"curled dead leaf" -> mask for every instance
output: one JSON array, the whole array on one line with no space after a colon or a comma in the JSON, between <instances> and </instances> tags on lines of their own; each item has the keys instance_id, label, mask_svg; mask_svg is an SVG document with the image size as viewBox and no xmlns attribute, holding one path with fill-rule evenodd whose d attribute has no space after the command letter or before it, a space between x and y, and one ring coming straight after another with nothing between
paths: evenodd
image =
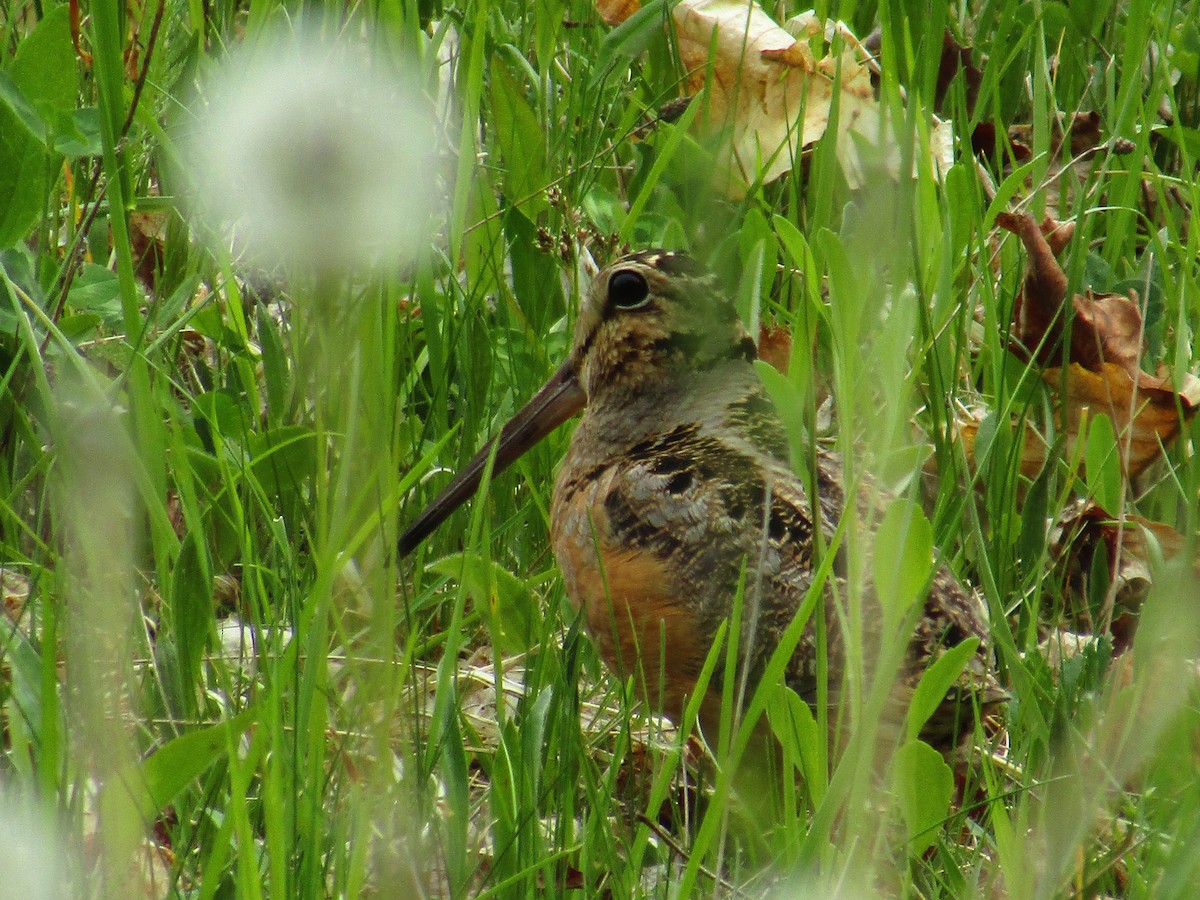
<instances>
[{"instance_id":1,"label":"curled dead leaf","mask_svg":"<svg viewBox=\"0 0 1200 900\"><path fill-rule=\"evenodd\" d=\"M1047 209L1074 209L1077 194L1091 183L1092 160L1099 154L1123 155L1136 151L1137 145L1127 139L1104 132L1101 116L1095 110L1071 115L1061 114L1049 123L1049 140L1045 152L1046 170L1038 176L1038 184L1034 186L1032 172L1025 178L1025 188L1043 195ZM1005 130L986 120L976 125L971 134L972 151L983 163L991 162L997 166L995 173L1007 178L1015 166L1033 160L1036 154L1035 128L1027 123L1010 125ZM1158 194L1143 199L1156 201Z\"/></svg>"},{"instance_id":2,"label":"curled dead leaf","mask_svg":"<svg viewBox=\"0 0 1200 900\"><path fill-rule=\"evenodd\" d=\"M707 134L731 133L726 169L747 182L769 182L791 171L801 153L825 133L836 105L838 155L850 187L862 186L866 174L859 143L880 146L884 132L883 119L871 85L870 54L842 23L826 23L810 12L795 16L780 27L758 4L735 0L682 0L671 10L681 62L688 73L689 93L709 88L700 129ZM948 123L937 123L931 133L930 143L938 171L949 167L951 136ZM899 171L900 148L888 145L884 151L885 165L895 178Z\"/></svg>"},{"instance_id":3,"label":"curled dead leaf","mask_svg":"<svg viewBox=\"0 0 1200 900\"><path fill-rule=\"evenodd\" d=\"M758 357L783 374L787 374L792 352L792 334L786 327L778 325L769 326L763 322L760 326L758 348Z\"/></svg>"},{"instance_id":4,"label":"curled dead leaf","mask_svg":"<svg viewBox=\"0 0 1200 900\"><path fill-rule=\"evenodd\" d=\"M1114 154L1126 154L1137 148L1131 141L1119 137L1105 138L1100 114L1095 110L1077 113L1069 117L1063 115L1051 123L1049 156L1056 161L1060 158L1064 144L1068 145L1070 158L1076 161L1086 160L1109 148ZM1019 161L1031 159L1034 154L1034 126L1027 124L1018 124L1009 126L1007 133L1013 156Z\"/></svg>"},{"instance_id":5,"label":"curled dead leaf","mask_svg":"<svg viewBox=\"0 0 1200 900\"><path fill-rule=\"evenodd\" d=\"M1045 367L1043 377L1053 388L1062 388L1068 447L1077 439L1084 415L1108 414L1118 435L1124 470L1129 477L1137 476L1174 439L1200 403L1200 381L1185 372L1177 390L1164 370L1152 376L1139 368L1143 345L1143 320L1135 295L1085 293L1067 298L1068 279L1054 256L1068 243L1075 227L1048 219L1039 224L1030 216L1001 212L996 224L1020 237L1027 254L1025 279L1015 301L1009 350L1022 359L1033 360ZM1068 369L1063 373L1064 343Z\"/></svg>"},{"instance_id":6,"label":"curled dead leaf","mask_svg":"<svg viewBox=\"0 0 1200 900\"><path fill-rule=\"evenodd\" d=\"M1141 348L1142 320L1135 298L1117 294L1095 294L1091 291L1071 297L1072 313L1067 322L1067 278L1056 258L1074 233L1074 223L1059 223L1047 218L1040 225L1029 216L1003 212L997 215L997 224L1017 235L1025 246L1027 257L1024 283L1014 303L1010 350L1025 359L1035 359L1044 366L1061 362L1064 330L1069 330L1068 359L1094 371L1107 361L1131 370L1138 369Z\"/></svg>"}]
</instances>

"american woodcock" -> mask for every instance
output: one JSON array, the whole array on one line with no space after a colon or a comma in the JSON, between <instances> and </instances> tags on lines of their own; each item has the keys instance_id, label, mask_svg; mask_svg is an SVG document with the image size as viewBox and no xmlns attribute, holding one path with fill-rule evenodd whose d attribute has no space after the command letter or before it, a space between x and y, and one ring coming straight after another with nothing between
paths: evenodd
<instances>
[{"instance_id":1,"label":"american woodcock","mask_svg":"<svg viewBox=\"0 0 1200 900\"><path fill-rule=\"evenodd\" d=\"M831 541L845 505L839 458L817 449L814 504L791 467L784 428L752 364L757 348L715 280L684 254L650 250L625 256L597 275L579 315L570 356L539 393L503 429L494 448L486 446L400 537L400 553L407 554L476 489L492 452L497 473L570 416L584 410L553 489L550 536L569 599L585 614L587 627L606 664L623 677L640 668L652 702L677 721L722 623L730 618L738 594L743 598L742 661L752 687L815 580L819 550ZM912 632L896 683L905 699L930 661L971 636L979 639L979 648L923 735L941 744L966 721L958 717L960 695L971 695L986 708L1004 695L990 674L986 612L942 567L935 573ZM836 696L844 664L845 576L834 573L823 587L829 696ZM817 699L819 642L810 621L790 660L785 679L807 701ZM864 609L864 657L882 640L878 594L868 589ZM720 685L722 652L711 685Z\"/></svg>"}]
</instances>

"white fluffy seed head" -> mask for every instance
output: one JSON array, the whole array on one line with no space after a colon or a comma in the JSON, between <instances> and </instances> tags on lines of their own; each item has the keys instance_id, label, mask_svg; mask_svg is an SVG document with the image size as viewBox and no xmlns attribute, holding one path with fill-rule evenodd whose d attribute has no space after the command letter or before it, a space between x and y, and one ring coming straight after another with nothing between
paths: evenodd
<instances>
[{"instance_id":1,"label":"white fluffy seed head","mask_svg":"<svg viewBox=\"0 0 1200 900\"><path fill-rule=\"evenodd\" d=\"M431 106L410 74L370 63L365 46L332 45L304 35L260 40L253 50L240 50L204 83L196 107L195 131L180 138L193 215L202 232L262 265L330 272L368 269L403 258L432 238L431 218L440 181L436 164L436 130Z\"/></svg>"}]
</instances>

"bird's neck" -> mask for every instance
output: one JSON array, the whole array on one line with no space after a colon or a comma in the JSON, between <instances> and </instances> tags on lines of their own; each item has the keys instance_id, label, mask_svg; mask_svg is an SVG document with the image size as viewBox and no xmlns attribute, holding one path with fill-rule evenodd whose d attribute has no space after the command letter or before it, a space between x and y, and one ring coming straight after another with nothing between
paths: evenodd
<instances>
[{"instance_id":1,"label":"bird's neck","mask_svg":"<svg viewBox=\"0 0 1200 900\"><path fill-rule=\"evenodd\" d=\"M572 442L572 455L596 464L620 456L645 441L683 426L694 425L715 436L738 438L732 430L761 413L771 424L779 421L763 395L761 382L752 365L744 359L729 359L704 370L660 374L656 378L608 385L593 392Z\"/></svg>"}]
</instances>

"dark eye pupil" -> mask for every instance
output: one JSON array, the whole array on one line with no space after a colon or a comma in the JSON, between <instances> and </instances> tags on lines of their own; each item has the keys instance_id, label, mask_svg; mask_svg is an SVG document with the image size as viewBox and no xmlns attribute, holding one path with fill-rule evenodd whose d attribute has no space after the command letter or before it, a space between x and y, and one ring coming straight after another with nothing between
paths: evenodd
<instances>
[{"instance_id":1,"label":"dark eye pupil","mask_svg":"<svg viewBox=\"0 0 1200 900\"><path fill-rule=\"evenodd\" d=\"M611 306L618 309L629 310L639 308L647 303L649 295L649 287L644 277L634 271L621 271L614 274L609 281L608 292L608 299Z\"/></svg>"}]
</instances>

